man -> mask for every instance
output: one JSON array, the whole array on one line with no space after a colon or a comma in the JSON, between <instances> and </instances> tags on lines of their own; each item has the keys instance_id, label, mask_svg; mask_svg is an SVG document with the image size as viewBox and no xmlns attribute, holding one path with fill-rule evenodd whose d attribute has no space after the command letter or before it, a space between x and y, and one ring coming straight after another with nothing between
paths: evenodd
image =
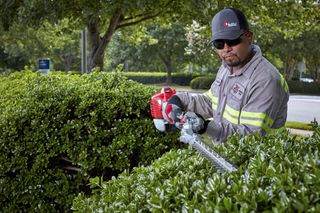
<instances>
[{"instance_id":1,"label":"man","mask_svg":"<svg viewBox=\"0 0 320 213\"><path fill-rule=\"evenodd\" d=\"M182 115L187 119L191 119L195 120L194 131L200 134L204 133L207 134L217 143L225 142L228 137L235 133L244 136L257 132L263 135L273 129L281 128L285 124L287 115L288 89L287 83L279 72L267 59L263 57L260 49L257 45L253 45L253 34L250 30L246 18L242 12L236 9L229 8L222 10L215 15L212 21L212 37L210 42L213 46L215 51L222 60L222 64L212 85L210 90L204 94L198 95L192 95L188 93L180 93L173 96L169 99L167 106L164 111L164 116L170 123L176 123L180 121Z\"/></svg>"}]
</instances>

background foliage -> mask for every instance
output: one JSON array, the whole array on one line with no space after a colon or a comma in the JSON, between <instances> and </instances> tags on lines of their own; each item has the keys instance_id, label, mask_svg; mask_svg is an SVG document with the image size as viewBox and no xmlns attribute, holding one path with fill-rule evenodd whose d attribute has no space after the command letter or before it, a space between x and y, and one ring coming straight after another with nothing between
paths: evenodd
<instances>
[{"instance_id":1,"label":"background foliage","mask_svg":"<svg viewBox=\"0 0 320 213\"><path fill-rule=\"evenodd\" d=\"M15 69L24 65L36 67L35 57L47 57L54 58L54 63L60 64L59 56L66 54L76 60L80 54L78 42L74 34L80 35L79 31L87 27L89 53L88 58L90 71L94 67L115 67L120 63L127 64L126 68L136 71L152 71L166 68L171 67L160 60L159 55L163 58L171 58L172 72L178 72L183 67L189 70L207 70L215 72L220 63L216 54L206 45L210 38L210 21L214 14L224 7L235 7L240 9L247 15L252 30L255 34L255 42L261 47L263 52L285 75L288 80L298 75L296 65L303 60L306 64L307 70L303 75L319 81L319 26L319 1L310 0L298 1L275 1L263 0L259 1L215 0L196 1L192 0L173 1L163 0L151 3L145 0L127 1L53 1L49 2L45 1L32 0L27 2L23 1L1 1L0 14L0 32L1 45L0 52L3 56L0 61L3 68ZM32 35L31 29L39 33L47 45L42 54L34 53L33 49L39 49L36 45L43 46L40 41L35 41L28 35ZM49 23L65 34L59 32L40 27ZM65 58L59 69L76 69L67 63ZM68 35L75 41L63 39ZM66 23L68 23L68 28L59 27ZM166 50L165 45L170 46L170 51ZM72 66L80 63L72 61ZM43 34L38 30L47 31ZM183 40L183 30L186 34ZM47 39L55 36L56 39ZM21 45L16 45L17 41Z\"/></svg>"},{"instance_id":2,"label":"background foliage","mask_svg":"<svg viewBox=\"0 0 320 213\"><path fill-rule=\"evenodd\" d=\"M124 74L127 78L144 84L163 84L167 79L167 74L163 72L128 72ZM192 79L196 78L200 75L196 73L173 73L171 77L171 82L177 85L185 86L189 86Z\"/></svg>"},{"instance_id":3,"label":"background foliage","mask_svg":"<svg viewBox=\"0 0 320 213\"><path fill-rule=\"evenodd\" d=\"M74 200L73 207L76 212L99 211L105 211L156 212L160 211L175 212L212 212L216 211L225 212L314 212L320 211L319 196L319 183L320 173L319 169L320 161L319 157L320 143L320 129L317 129L312 137L306 138L298 138L285 132L276 132L265 137L254 135L241 139L236 136L230 138L225 145L215 146L218 151L240 167L238 171L230 173L219 174L209 162L193 150L189 149L179 150L172 150L164 155L150 166L137 168L130 174L124 173L108 182L98 183L96 179L91 179L91 186L96 189L92 196L88 197L81 194Z\"/></svg>"}]
</instances>

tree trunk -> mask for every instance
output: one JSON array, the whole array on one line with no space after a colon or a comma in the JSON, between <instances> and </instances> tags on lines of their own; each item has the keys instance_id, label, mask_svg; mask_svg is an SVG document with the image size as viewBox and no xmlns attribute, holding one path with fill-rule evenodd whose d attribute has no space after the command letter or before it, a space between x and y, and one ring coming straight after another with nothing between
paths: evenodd
<instances>
[{"instance_id":1,"label":"tree trunk","mask_svg":"<svg viewBox=\"0 0 320 213\"><path fill-rule=\"evenodd\" d=\"M64 67L64 71L66 72L70 71L72 62L72 60L70 56L62 55L61 60Z\"/></svg>"},{"instance_id":2,"label":"tree trunk","mask_svg":"<svg viewBox=\"0 0 320 213\"><path fill-rule=\"evenodd\" d=\"M172 82L172 64L171 57L169 56L165 57L167 56L159 56L160 58L164 63L166 67L167 77L166 82L167 84L171 84Z\"/></svg>"},{"instance_id":3,"label":"tree trunk","mask_svg":"<svg viewBox=\"0 0 320 213\"><path fill-rule=\"evenodd\" d=\"M292 80L294 73L297 63L293 62L295 61L293 60L288 59L284 64L284 75L286 80Z\"/></svg>"},{"instance_id":4,"label":"tree trunk","mask_svg":"<svg viewBox=\"0 0 320 213\"><path fill-rule=\"evenodd\" d=\"M125 72L128 72L129 70L129 61L126 59L125 58L124 64L124 68Z\"/></svg>"},{"instance_id":5,"label":"tree trunk","mask_svg":"<svg viewBox=\"0 0 320 213\"><path fill-rule=\"evenodd\" d=\"M320 68L318 67L314 67L314 69L315 70L311 71L311 75L312 77L315 81L316 82L320 82Z\"/></svg>"},{"instance_id":6,"label":"tree trunk","mask_svg":"<svg viewBox=\"0 0 320 213\"><path fill-rule=\"evenodd\" d=\"M308 70L310 70L311 77L313 78L315 82L320 82L320 65L317 60L315 63L311 62L308 63Z\"/></svg>"},{"instance_id":7,"label":"tree trunk","mask_svg":"<svg viewBox=\"0 0 320 213\"><path fill-rule=\"evenodd\" d=\"M95 67L99 67L101 71L102 69L103 71L104 59L104 54L107 47L111 40L112 36L115 32L117 27L120 22L120 18L122 15L120 10L116 10L118 11L115 11L111 19L110 20L108 28L103 37L100 37L100 19L95 17L89 18L87 22L88 36L89 48L88 69L89 73Z\"/></svg>"},{"instance_id":8,"label":"tree trunk","mask_svg":"<svg viewBox=\"0 0 320 213\"><path fill-rule=\"evenodd\" d=\"M189 68L188 69L189 73L193 73L193 63L191 63L190 65L189 63Z\"/></svg>"}]
</instances>

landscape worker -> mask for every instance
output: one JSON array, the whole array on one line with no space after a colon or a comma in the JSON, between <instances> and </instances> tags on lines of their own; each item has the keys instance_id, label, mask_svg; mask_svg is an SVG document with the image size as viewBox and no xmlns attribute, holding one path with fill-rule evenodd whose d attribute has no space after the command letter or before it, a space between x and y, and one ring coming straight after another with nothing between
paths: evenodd
<instances>
[{"instance_id":1,"label":"landscape worker","mask_svg":"<svg viewBox=\"0 0 320 213\"><path fill-rule=\"evenodd\" d=\"M285 80L274 65L273 65L263 56L260 47L253 44L253 32L251 32L246 18L240 10L231 8L226 8L217 13L212 20L212 37L209 43L222 60L222 64L219 69L216 78L208 92L202 94L178 93L170 98L166 107L163 113L166 120L173 124L180 121L182 115L186 119L192 119L196 121L193 127L193 131L200 134L206 134L216 143L226 142L227 138L235 133L241 136L249 135L258 132L263 136L270 131L284 126L287 116L287 104L289 96L288 86Z\"/></svg>"}]
</instances>

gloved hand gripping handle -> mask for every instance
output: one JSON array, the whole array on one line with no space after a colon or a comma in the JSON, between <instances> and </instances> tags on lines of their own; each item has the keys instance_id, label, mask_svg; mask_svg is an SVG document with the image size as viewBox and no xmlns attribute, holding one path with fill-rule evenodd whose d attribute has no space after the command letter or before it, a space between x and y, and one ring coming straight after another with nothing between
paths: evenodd
<instances>
[{"instance_id":1,"label":"gloved hand gripping handle","mask_svg":"<svg viewBox=\"0 0 320 213\"><path fill-rule=\"evenodd\" d=\"M188 120L186 120L181 131L181 135L179 139L182 142L190 145L202 154L209 160L211 161L218 171L222 172L220 173L236 171L237 167L233 165L225 159L222 157L200 139L199 135L195 134L192 129L192 121Z\"/></svg>"},{"instance_id":2,"label":"gloved hand gripping handle","mask_svg":"<svg viewBox=\"0 0 320 213\"><path fill-rule=\"evenodd\" d=\"M194 133L199 131L203 125L197 117L196 113L186 113L182 118L176 119L179 114L173 109L167 111L171 112L164 112L168 103L172 105L176 105L175 109L181 108L182 103L179 98L173 96L176 92L174 89L167 87L161 89L161 91L152 96L150 102L150 109L153 120L156 128L160 131L164 132L170 130L174 122L174 126L181 130L181 134L180 141L190 145L204 155L208 159L209 159L218 170L223 173L226 172L231 172L237 170L237 166L234 166L222 157L207 145L203 142L201 140L198 134ZM168 122L170 116L172 120ZM169 99L172 96L174 97L169 100ZM169 114L172 113L176 115Z\"/></svg>"}]
</instances>

